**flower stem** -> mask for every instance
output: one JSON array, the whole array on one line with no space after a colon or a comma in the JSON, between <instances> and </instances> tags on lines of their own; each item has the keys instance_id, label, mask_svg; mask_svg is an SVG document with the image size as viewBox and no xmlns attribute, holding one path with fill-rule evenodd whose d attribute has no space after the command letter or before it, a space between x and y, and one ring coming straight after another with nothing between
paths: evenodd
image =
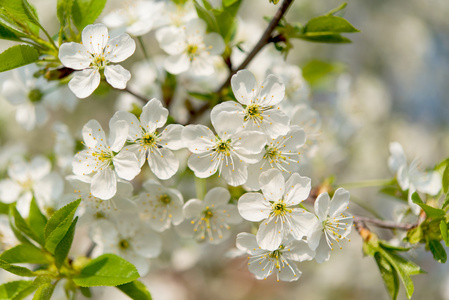
<instances>
[{"instance_id":1,"label":"flower stem","mask_svg":"<svg viewBox=\"0 0 449 300\"><path fill-rule=\"evenodd\" d=\"M206 193L206 180L203 178L199 178L195 176L195 183L196 193L197 199L204 200L204 197Z\"/></svg>"}]
</instances>

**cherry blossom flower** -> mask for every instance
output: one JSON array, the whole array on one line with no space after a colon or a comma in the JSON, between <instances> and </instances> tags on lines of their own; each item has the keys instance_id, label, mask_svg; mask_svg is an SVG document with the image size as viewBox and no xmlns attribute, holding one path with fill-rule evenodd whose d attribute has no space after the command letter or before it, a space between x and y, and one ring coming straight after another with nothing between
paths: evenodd
<instances>
[{"instance_id":1,"label":"cherry blossom flower","mask_svg":"<svg viewBox=\"0 0 449 300\"><path fill-rule=\"evenodd\" d=\"M123 8L117 9L106 15L103 19L104 24L109 27L112 28L126 27L126 32L134 36L141 36L149 32L154 28L158 26L163 22L161 14L163 13L165 4L164 2L150 1L136 1L132 2L125 2Z\"/></svg>"},{"instance_id":2,"label":"cherry blossom flower","mask_svg":"<svg viewBox=\"0 0 449 300\"><path fill-rule=\"evenodd\" d=\"M172 74L179 74L191 70L195 75L200 76L212 75L214 71L213 57L221 55L225 49L225 45L221 36L217 33L206 33L207 23L200 19L193 19L186 24L184 28L177 28L173 26L162 28L156 32L156 36L161 48L170 55L165 61L165 69Z\"/></svg>"},{"instance_id":3,"label":"cherry blossom flower","mask_svg":"<svg viewBox=\"0 0 449 300\"><path fill-rule=\"evenodd\" d=\"M84 142L88 149L78 152L73 159L73 172L77 175L87 175L92 174L91 189L92 195L103 200L111 199L116 193L117 189L117 176L126 180L132 180L140 171L139 162L135 154L129 151L121 151L128 135L129 127L126 121L120 120L115 122L111 118L110 127L110 137L108 142L100 124L95 120L91 120L84 126L82 131Z\"/></svg>"},{"instance_id":4,"label":"cherry blossom flower","mask_svg":"<svg viewBox=\"0 0 449 300\"><path fill-rule=\"evenodd\" d=\"M271 138L275 138L281 135L285 135L289 130L290 121L287 115L277 105L283 100L285 93L285 87L275 75L269 75L263 82L259 90L254 74L247 70L241 70L231 77L231 86L238 103L231 101L224 102L214 107L211 113L211 119L222 112L228 112L236 114L242 119L244 130L262 132L266 134Z\"/></svg>"},{"instance_id":5,"label":"cherry blossom flower","mask_svg":"<svg viewBox=\"0 0 449 300\"><path fill-rule=\"evenodd\" d=\"M407 160L402 146L398 142L390 143L390 152L391 154L388 160L388 164L391 171L397 174L397 180L403 192L408 190L408 202L413 214L418 215L421 209L417 204L413 203L412 198L412 194L416 191L431 195L437 195L442 187L442 182L441 175L437 172L433 171L429 172L423 172L420 167L418 158L414 160L407 166Z\"/></svg>"},{"instance_id":6,"label":"cherry blossom flower","mask_svg":"<svg viewBox=\"0 0 449 300\"><path fill-rule=\"evenodd\" d=\"M185 146L193 153L188 160L188 167L194 171L196 177L205 178L215 174L218 170L219 176L223 176L227 183L233 186L237 186L245 183L248 175L247 168L247 163L257 163L261 158L261 152L266 142L266 137L263 133L257 132L246 132L241 131L241 122L237 115L225 112L213 117L214 126L217 132L217 136L207 127L203 125L189 125L184 128L182 134L182 138Z\"/></svg>"},{"instance_id":7,"label":"cherry blossom flower","mask_svg":"<svg viewBox=\"0 0 449 300\"><path fill-rule=\"evenodd\" d=\"M253 190L259 190L260 188L258 179L263 172L273 168L279 169L283 174L285 178L299 169L299 163L300 149L304 144L306 140L306 136L304 130L297 126L292 126L290 131L285 135L275 139L273 138L265 148L262 160L255 164L248 166L248 179L245 186Z\"/></svg>"},{"instance_id":8,"label":"cherry blossom flower","mask_svg":"<svg viewBox=\"0 0 449 300\"><path fill-rule=\"evenodd\" d=\"M73 77L69 83L69 87L78 98L86 98L98 87L101 77L100 73L104 71L104 75L107 82L117 89L124 89L131 76L130 72L119 65L110 64L123 61L129 57L134 53L136 46L134 40L127 34L122 34L115 38L109 39L108 30L106 26L102 24L87 25L82 32L82 44L72 42L61 44L59 51L59 58L64 66L76 70Z\"/></svg>"},{"instance_id":9,"label":"cherry blossom flower","mask_svg":"<svg viewBox=\"0 0 449 300\"><path fill-rule=\"evenodd\" d=\"M136 202L139 211L141 215L148 219L151 226L155 231L161 232L169 228L171 224L176 225L180 224L184 220L183 211L183 199L182 195L178 190L164 187L158 181L150 180L143 184L145 191L139 195L139 197Z\"/></svg>"},{"instance_id":10,"label":"cherry blossom flower","mask_svg":"<svg viewBox=\"0 0 449 300\"><path fill-rule=\"evenodd\" d=\"M261 174L259 180L262 193L246 193L240 197L238 204L238 208L241 215L244 219L254 222L262 221L256 236L258 244L264 249L272 251L278 249L287 234L291 234L295 239L299 240L306 236L314 223L315 216L304 209L295 207L308 197L311 189L311 179L295 173L286 181L281 173L278 169L271 169Z\"/></svg>"},{"instance_id":11,"label":"cherry blossom flower","mask_svg":"<svg viewBox=\"0 0 449 300\"><path fill-rule=\"evenodd\" d=\"M128 112L122 111L117 112L110 121L115 122L123 120L129 125L129 132L126 140L132 144L125 147L124 150L135 154L139 161L141 167L145 162L147 158L151 171L160 179L168 179L174 175L178 170L179 166L179 162L171 150L177 150L183 147L181 138L182 126L178 124L170 124L158 133L158 129L164 126L167 120L168 110L164 108L159 100L152 98L143 108L140 120L134 115Z\"/></svg>"},{"instance_id":12,"label":"cherry blossom flower","mask_svg":"<svg viewBox=\"0 0 449 300\"><path fill-rule=\"evenodd\" d=\"M220 187L215 187L206 194L204 200L192 199L186 202L183 209L186 221L177 228L180 233L184 235L193 235L196 240L201 241L206 241L212 244L219 244L230 236L230 228L229 224L239 224L242 220L238 213L236 205L228 204L231 196L227 189Z\"/></svg>"},{"instance_id":13,"label":"cherry blossom flower","mask_svg":"<svg viewBox=\"0 0 449 300\"><path fill-rule=\"evenodd\" d=\"M340 188L335 191L331 201L327 193L320 194L315 201L314 208L316 216L315 223L308 236L307 240L311 249L316 250L315 260L319 263L321 263L328 260L330 256L330 251L334 249L336 243L341 248L340 242L348 236L351 231L353 221L353 217L349 214L345 212L348 207L350 195L349 192L342 188Z\"/></svg>"},{"instance_id":14,"label":"cherry blossom flower","mask_svg":"<svg viewBox=\"0 0 449 300\"><path fill-rule=\"evenodd\" d=\"M51 164L49 160L42 156L37 156L28 163L21 158L16 160L11 163L8 169L9 178L0 181L0 199L2 202L9 203L17 202L17 207L20 213L26 218L29 211L29 205L34 195L40 207L45 208L52 205L54 201L63 193L63 182L61 177L56 173L51 171Z\"/></svg>"},{"instance_id":15,"label":"cherry blossom flower","mask_svg":"<svg viewBox=\"0 0 449 300\"><path fill-rule=\"evenodd\" d=\"M280 280L289 282L298 280L302 273L294 262L295 261L299 262L313 259L315 254L313 250L312 251L304 240L299 241L292 238L284 238L280 245L274 250L263 249L257 242L255 235L247 233L241 233L237 235L236 245L239 250L249 254L248 259L248 265L249 271L256 275L256 279L265 279L272 274L276 273L278 283Z\"/></svg>"},{"instance_id":16,"label":"cherry blossom flower","mask_svg":"<svg viewBox=\"0 0 449 300\"><path fill-rule=\"evenodd\" d=\"M143 276L147 274L149 270L149 258L157 257L160 253L162 244L159 235L151 230L148 224L141 221L136 213L122 213L117 215L114 221L103 220L97 223L91 233L92 240L98 245L93 252L94 256L104 253L114 253L127 260L136 266L140 275Z\"/></svg>"}]
</instances>

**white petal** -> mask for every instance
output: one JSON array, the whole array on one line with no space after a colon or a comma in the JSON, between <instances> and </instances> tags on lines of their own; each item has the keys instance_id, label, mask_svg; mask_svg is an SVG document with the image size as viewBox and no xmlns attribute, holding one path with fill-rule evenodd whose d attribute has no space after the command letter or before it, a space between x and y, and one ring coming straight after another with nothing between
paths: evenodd
<instances>
[{"instance_id":1,"label":"white petal","mask_svg":"<svg viewBox=\"0 0 449 300\"><path fill-rule=\"evenodd\" d=\"M246 182L248 174L247 171L247 167L245 163L235 154L231 154L230 156L226 156L222 164L221 172L220 176L222 176L229 185L234 186L238 186L243 184Z\"/></svg>"},{"instance_id":2,"label":"white petal","mask_svg":"<svg viewBox=\"0 0 449 300\"><path fill-rule=\"evenodd\" d=\"M162 104L157 98L153 98L142 108L142 112L140 118L141 124L144 129L148 132L153 133L158 128L164 126L167 120L168 114L168 110L162 106Z\"/></svg>"},{"instance_id":3,"label":"white petal","mask_svg":"<svg viewBox=\"0 0 449 300\"><path fill-rule=\"evenodd\" d=\"M157 143L162 146L172 150L178 150L185 147L182 141L182 131L184 127L182 125L178 124L171 124L167 126L164 129L161 134L160 141Z\"/></svg>"},{"instance_id":4,"label":"white petal","mask_svg":"<svg viewBox=\"0 0 449 300\"><path fill-rule=\"evenodd\" d=\"M110 39L106 46L105 51L105 56L106 60L110 61L115 63L123 61L129 57L135 52L136 46L135 41L127 34L122 34L114 38Z\"/></svg>"},{"instance_id":5,"label":"white petal","mask_svg":"<svg viewBox=\"0 0 449 300\"><path fill-rule=\"evenodd\" d=\"M204 207L203 202L197 199L192 199L188 201L187 201L184 206L183 209L184 214L187 220L188 219L189 219L197 217L200 215Z\"/></svg>"},{"instance_id":6,"label":"white petal","mask_svg":"<svg viewBox=\"0 0 449 300\"><path fill-rule=\"evenodd\" d=\"M388 164L390 169L394 174L398 171L400 167L406 164L406 159L404 151L400 143L396 142L392 142L391 144L390 142L389 149L391 154L389 158L388 159Z\"/></svg>"},{"instance_id":7,"label":"white petal","mask_svg":"<svg viewBox=\"0 0 449 300\"><path fill-rule=\"evenodd\" d=\"M88 148L93 148L96 146L99 141L106 141L106 137L104 131L98 121L94 119L93 119L89 121L83 126L82 132L84 143Z\"/></svg>"},{"instance_id":8,"label":"white petal","mask_svg":"<svg viewBox=\"0 0 449 300\"><path fill-rule=\"evenodd\" d=\"M46 158L42 156L36 156L30 163L29 168L29 172L33 180L37 180L42 178L50 173L51 169L51 165L50 161Z\"/></svg>"},{"instance_id":9,"label":"white petal","mask_svg":"<svg viewBox=\"0 0 449 300\"><path fill-rule=\"evenodd\" d=\"M249 105L256 96L258 91L257 87L257 83L255 78L253 74L247 70L241 70L231 77L231 86L237 101L245 105Z\"/></svg>"},{"instance_id":10,"label":"white petal","mask_svg":"<svg viewBox=\"0 0 449 300\"><path fill-rule=\"evenodd\" d=\"M330 199L328 193L321 193L317 198L314 204L314 207L315 213L320 221L324 221L327 217L329 213L329 209Z\"/></svg>"},{"instance_id":11,"label":"white petal","mask_svg":"<svg viewBox=\"0 0 449 300\"><path fill-rule=\"evenodd\" d=\"M191 152L196 153L202 153L211 150L214 146L215 136L211 130L207 127L203 125L188 125L183 128L182 133L182 139L184 144Z\"/></svg>"},{"instance_id":12,"label":"white petal","mask_svg":"<svg viewBox=\"0 0 449 300\"><path fill-rule=\"evenodd\" d=\"M311 230L309 232L307 236L307 242L309 247L313 250L315 250L318 246L320 242L322 236L324 235L322 223L316 218L315 218L313 222L314 222L313 226L311 226ZM325 239L324 242L326 242Z\"/></svg>"},{"instance_id":13,"label":"white petal","mask_svg":"<svg viewBox=\"0 0 449 300\"><path fill-rule=\"evenodd\" d=\"M217 117L220 113L225 112L232 112L236 114L241 114L241 118L243 122L243 115L244 109L238 102L232 101L227 101L225 102L224 102L214 106L211 111L210 117L212 124L215 128L217 128L215 122L216 124Z\"/></svg>"},{"instance_id":14,"label":"white petal","mask_svg":"<svg viewBox=\"0 0 449 300\"><path fill-rule=\"evenodd\" d=\"M1 181L0 182L0 200L5 203L11 203L17 200L17 199L22 191L22 187L13 181L9 179L5 179Z\"/></svg>"},{"instance_id":15,"label":"white petal","mask_svg":"<svg viewBox=\"0 0 449 300\"><path fill-rule=\"evenodd\" d=\"M218 165L219 162L215 159L216 160L212 160L210 155L206 154L200 154L200 155L193 153L189 158L187 163L190 169L194 171L195 175L196 176L202 178L206 178L212 175L217 171Z\"/></svg>"},{"instance_id":16,"label":"white petal","mask_svg":"<svg viewBox=\"0 0 449 300\"><path fill-rule=\"evenodd\" d=\"M238 209L241 216L248 221L257 222L267 218L271 211L271 206L269 202L265 200L262 194L258 193L246 193L241 196L238 202Z\"/></svg>"},{"instance_id":17,"label":"white petal","mask_svg":"<svg viewBox=\"0 0 449 300\"><path fill-rule=\"evenodd\" d=\"M283 147L279 149L284 153L296 153L300 152L300 148L305 144L306 140L306 134L304 130L298 126L294 125L293 125L290 130L285 136L286 141L284 142Z\"/></svg>"},{"instance_id":18,"label":"white petal","mask_svg":"<svg viewBox=\"0 0 449 300\"><path fill-rule=\"evenodd\" d=\"M308 197L311 189L311 179L307 177L301 177L298 173L294 173L287 181L285 185L286 189L284 201L290 206L299 204Z\"/></svg>"},{"instance_id":19,"label":"white petal","mask_svg":"<svg viewBox=\"0 0 449 300\"><path fill-rule=\"evenodd\" d=\"M123 120L115 121L111 119L110 124L110 132L109 141L110 149L115 152L119 152L123 147L125 143L128 136L129 130L129 126L127 122Z\"/></svg>"},{"instance_id":20,"label":"white petal","mask_svg":"<svg viewBox=\"0 0 449 300\"><path fill-rule=\"evenodd\" d=\"M108 33L108 28L104 25L99 23L99 24L88 25L83 29L82 34L82 41L84 46L90 53L95 54L103 54L103 50L107 43L109 38Z\"/></svg>"},{"instance_id":21,"label":"white petal","mask_svg":"<svg viewBox=\"0 0 449 300\"><path fill-rule=\"evenodd\" d=\"M232 137L233 137L236 132L242 128L243 122L243 117L235 112L230 112L224 111L214 117L213 125L219 137L223 140L227 140Z\"/></svg>"},{"instance_id":22,"label":"white petal","mask_svg":"<svg viewBox=\"0 0 449 300\"><path fill-rule=\"evenodd\" d=\"M279 170L275 169L272 169L262 173L259 178L260 187L263 193L266 198L273 201L277 201L283 198L284 193L285 189L285 180L283 176Z\"/></svg>"},{"instance_id":23,"label":"white petal","mask_svg":"<svg viewBox=\"0 0 449 300\"><path fill-rule=\"evenodd\" d=\"M23 104L18 106L17 108L16 115L16 119L17 123L21 125L25 130L29 131L33 130L36 126L37 125L36 106L31 104L32 103L25 103Z\"/></svg>"},{"instance_id":24,"label":"white petal","mask_svg":"<svg viewBox=\"0 0 449 300\"><path fill-rule=\"evenodd\" d=\"M116 193L117 183L116 174L111 168L107 167L99 171L93 176L91 186L91 191L92 195L103 200L107 200L112 198Z\"/></svg>"},{"instance_id":25,"label":"white petal","mask_svg":"<svg viewBox=\"0 0 449 300\"><path fill-rule=\"evenodd\" d=\"M281 244L285 234L283 223L278 217L272 217L267 220L262 222L259 227L256 237L257 241L261 248L273 251L277 249Z\"/></svg>"},{"instance_id":26,"label":"white petal","mask_svg":"<svg viewBox=\"0 0 449 300\"><path fill-rule=\"evenodd\" d=\"M33 187L34 194L39 203L44 204L48 207L48 206L52 206L52 201L57 200L62 195L64 183L61 177L56 173L50 173L38 181Z\"/></svg>"},{"instance_id":27,"label":"white petal","mask_svg":"<svg viewBox=\"0 0 449 300\"><path fill-rule=\"evenodd\" d=\"M293 262L286 259L285 265L286 264L288 264L288 266L282 267L279 269L279 279L282 281L290 282L298 280L302 273L298 268L296 264Z\"/></svg>"},{"instance_id":28,"label":"white petal","mask_svg":"<svg viewBox=\"0 0 449 300\"><path fill-rule=\"evenodd\" d=\"M262 131L272 138L275 138L282 135L286 135L290 129L290 121L287 115L279 109L271 109L263 113L262 116L264 117L263 121L260 126ZM248 127L246 130L250 130Z\"/></svg>"},{"instance_id":29,"label":"white petal","mask_svg":"<svg viewBox=\"0 0 449 300\"><path fill-rule=\"evenodd\" d=\"M179 161L174 155L171 150L162 148L155 150L151 149L148 155L148 161L150 168L155 175L160 179L165 180L170 178L178 171L179 165Z\"/></svg>"},{"instance_id":30,"label":"white petal","mask_svg":"<svg viewBox=\"0 0 449 300\"><path fill-rule=\"evenodd\" d=\"M237 154L248 155L258 154L262 152L266 143L266 137L263 133L257 132L248 132L239 132L233 135L232 142L232 147L236 150Z\"/></svg>"},{"instance_id":31,"label":"white petal","mask_svg":"<svg viewBox=\"0 0 449 300\"><path fill-rule=\"evenodd\" d=\"M335 192L333 196L331 202L330 200L329 215L331 217L335 217L340 214L344 212L347 208L349 204L350 195L348 191L342 188L338 188Z\"/></svg>"},{"instance_id":32,"label":"white petal","mask_svg":"<svg viewBox=\"0 0 449 300\"><path fill-rule=\"evenodd\" d=\"M256 237L254 234L246 233L247 232L242 232L237 235L236 241L236 245L238 249L246 253L253 255L259 252L259 245L257 244Z\"/></svg>"},{"instance_id":33,"label":"white petal","mask_svg":"<svg viewBox=\"0 0 449 300\"><path fill-rule=\"evenodd\" d=\"M72 162L73 169L73 173L77 175L87 175L92 173L96 171L97 167L97 161L93 155L92 157L92 151L88 150L83 150L75 155Z\"/></svg>"},{"instance_id":34,"label":"white petal","mask_svg":"<svg viewBox=\"0 0 449 300\"><path fill-rule=\"evenodd\" d=\"M220 55L224 52L225 48L225 44L222 37L217 33L211 32L213 33L206 34L204 37L204 42L206 46L206 48L210 55Z\"/></svg>"},{"instance_id":35,"label":"white petal","mask_svg":"<svg viewBox=\"0 0 449 300\"><path fill-rule=\"evenodd\" d=\"M128 138L133 141L137 139L142 137L142 135L140 127L140 122L135 115L129 112L125 111L117 111L111 119L110 124L117 121L122 120L126 121L129 125L129 129Z\"/></svg>"},{"instance_id":36,"label":"white petal","mask_svg":"<svg viewBox=\"0 0 449 300\"><path fill-rule=\"evenodd\" d=\"M15 80L10 79L6 79L3 83L2 88L2 94L5 99L13 105L19 105L25 103L27 100L27 94L28 92L26 88L22 82L19 82Z\"/></svg>"},{"instance_id":37,"label":"white petal","mask_svg":"<svg viewBox=\"0 0 449 300\"><path fill-rule=\"evenodd\" d=\"M185 25L185 30L186 36L190 36L195 35L203 36L206 31L207 25L205 21L201 19L194 19L190 21Z\"/></svg>"},{"instance_id":38,"label":"white petal","mask_svg":"<svg viewBox=\"0 0 449 300\"><path fill-rule=\"evenodd\" d=\"M147 152L143 146L139 144L133 144L131 145L127 145L121 150L124 151L128 151L134 153L139 162L141 168L143 166L147 158Z\"/></svg>"},{"instance_id":39,"label":"white petal","mask_svg":"<svg viewBox=\"0 0 449 300\"><path fill-rule=\"evenodd\" d=\"M401 165L397 173L397 179L398 183L403 191L405 191L410 188L409 187L410 183L409 172L407 165Z\"/></svg>"},{"instance_id":40,"label":"white petal","mask_svg":"<svg viewBox=\"0 0 449 300\"><path fill-rule=\"evenodd\" d=\"M156 38L159 42L159 46L166 52L171 55L177 55L181 53L186 47L185 40L185 35L184 31L180 28L175 27L171 26L172 27L167 27L159 29L156 33Z\"/></svg>"},{"instance_id":41,"label":"white petal","mask_svg":"<svg viewBox=\"0 0 449 300\"><path fill-rule=\"evenodd\" d=\"M413 184L419 192L425 193L431 195L437 195L440 191L442 187L442 180L441 175L437 172L429 172L423 174Z\"/></svg>"},{"instance_id":42,"label":"white petal","mask_svg":"<svg viewBox=\"0 0 449 300\"><path fill-rule=\"evenodd\" d=\"M228 190L222 187L216 187L207 192L205 196L204 201L204 205L206 206L210 206L214 205L215 208L221 206L226 205L229 201L231 198L231 196Z\"/></svg>"},{"instance_id":43,"label":"white petal","mask_svg":"<svg viewBox=\"0 0 449 300\"><path fill-rule=\"evenodd\" d=\"M88 50L82 45L78 43L71 42L69 43L65 43L60 46L58 56L61 62L64 66L72 69L79 70L85 69L89 67L92 61L92 57Z\"/></svg>"},{"instance_id":44,"label":"white petal","mask_svg":"<svg viewBox=\"0 0 449 300\"><path fill-rule=\"evenodd\" d=\"M301 208L294 208L291 214L292 217L288 220L290 221L289 231L295 239L299 240L308 235L312 228L316 224L313 222L317 219L313 214L308 212Z\"/></svg>"},{"instance_id":45,"label":"white petal","mask_svg":"<svg viewBox=\"0 0 449 300\"><path fill-rule=\"evenodd\" d=\"M183 53L180 54L174 55L172 55L165 59L164 64L165 69L169 72L173 74L178 74L182 73L186 71L190 68L191 63L190 59L187 54Z\"/></svg>"},{"instance_id":46,"label":"white petal","mask_svg":"<svg viewBox=\"0 0 449 300\"><path fill-rule=\"evenodd\" d=\"M129 81L131 77L131 73L120 65L109 65L105 67L104 74L107 82L113 87L119 89L123 89L125 88L128 81Z\"/></svg>"},{"instance_id":47,"label":"white petal","mask_svg":"<svg viewBox=\"0 0 449 300\"><path fill-rule=\"evenodd\" d=\"M132 237L131 246L135 252L139 255L143 257L149 258L156 257L160 254L162 245L161 239L160 239L159 235L149 230L143 227Z\"/></svg>"},{"instance_id":48,"label":"white petal","mask_svg":"<svg viewBox=\"0 0 449 300\"><path fill-rule=\"evenodd\" d=\"M99 86L101 77L97 69L86 69L84 70L75 72L73 77L70 81L68 85L71 91L79 98L85 98L91 95L95 89Z\"/></svg>"},{"instance_id":49,"label":"white petal","mask_svg":"<svg viewBox=\"0 0 449 300\"><path fill-rule=\"evenodd\" d=\"M326 239L324 233L321 237L319 244L319 245L316 249L315 259L317 263L321 263L329 260L330 256L331 249L329 247L326 241Z\"/></svg>"},{"instance_id":50,"label":"white petal","mask_svg":"<svg viewBox=\"0 0 449 300\"><path fill-rule=\"evenodd\" d=\"M194 76L205 76L212 75L215 71L214 62L212 58L210 56L206 55L201 55L193 58L191 62L191 68L190 68Z\"/></svg>"},{"instance_id":51,"label":"white petal","mask_svg":"<svg viewBox=\"0 0 449 300\"><path fill-rule=\"evenodd\" d=\"M263 82L260 90L259 99L258 103L263 106L269 106L276 105L283 100L285 93L285 85L281 82L277 76L270 74Z\"/></svg>"},{"instance_id":52,"label":"white petal","mask_svg":"<svg viewBox=\"0 0 449 300\"><path fill-rule=\"evenodd\" d=\"M120 153L116 155L113 159L113 163L117 174L120 178L127 180L132 180L135 176L139 174L141 170L140 168L140 164L137 158L134 153L125 151L121 151Z\"/></svg>"}]
</instances>

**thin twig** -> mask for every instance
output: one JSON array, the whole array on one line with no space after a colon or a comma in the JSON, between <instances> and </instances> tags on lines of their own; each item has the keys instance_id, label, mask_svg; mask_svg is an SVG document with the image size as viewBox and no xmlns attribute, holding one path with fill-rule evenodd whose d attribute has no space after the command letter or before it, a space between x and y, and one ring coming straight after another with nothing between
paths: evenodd
<instances>
[{"instance_id":1,"label":"thin twig","mask_svg":"<svg viewBox=\"0 0 449 300\"><path fill-rule=\"evenodd\" d=\"M254 58L264 46L270 43L272 33L294 0L284 0L280 7L266 29L262 36L243 62L235 69L231 71L227 79L216 92L220 95L223 91L223 90L229 86L232 76L236 74L240 70L244 69ZM193 115L192 113L187 123L190 124L194 121L208 109L211 103L204 103Z\"/></svg>"},{"instance_id":2,"label":"thin twig","mask_svg":"<svg viewBox=\"0 0 449 300\"><path fill-rule=\"evenodd\" d=\"M391 221L380 220L378 219L359 216L355 216L354 219L354 223L357 224L364 223L368 223L380 228L391 229L395 229L407 231L412 229L418 226L418 223L416 223L410 224L412 223L404 224L398 223Z\"/></svg>"},{"instance_id":3,"label":"thin twig","mask_svg":"<svg viewBox=\"0 0 449 300\"><path fill-rule=\"evenodd\" d=\"M137 98L144 103L144 104L148 102L148 100L144 97L140 95L139 95L132 91L127 87L124 87L126 88L121 90L124 91L128 93Z\"/></svg>"}]
</instances>

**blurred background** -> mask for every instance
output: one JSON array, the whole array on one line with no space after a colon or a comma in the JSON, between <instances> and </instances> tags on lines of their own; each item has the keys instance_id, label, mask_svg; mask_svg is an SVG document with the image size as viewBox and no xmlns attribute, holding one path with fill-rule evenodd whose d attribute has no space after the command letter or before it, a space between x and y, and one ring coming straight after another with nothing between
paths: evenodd
<instances>
[{"instance_id":1,"label":"blurred background","mask_svg":"<svg viewBox=\"0 0 449 300\"><path fill-rule=\"evenodd\" d=\"M305 69L312 62L325 62L328 69L322 76L310 83L311 93L309 99L311 107L319 112L322 124L317 155L302 168L303 175L311 176L313 185L335 174L336 184L374 179L393 178L387 164L389 142L397 141L402 144L409 161L419 157L423 169L432 168L449 155L449 0L428 0L366 1L349 1L343 16L362 32L346 36L354 43L340 45L311 43L297 40L286 61ZM151 273L141 280L147 285L155 300L258 299L309 299L313 300L336 299L390 299L375 263L371 257L363 258L360 236L353 231L350 243L345 243L342 250L334 251L329 262L320 265L312 261L299 264L303 274L299 281L291 283L276 282L273 277L259 282L247 269L246 258L231 258L235 239L231 238L227 243L215 246L179 240L174 233L164 235L164 246L168 254L152 261ZM105 126L115 111L128 103L121 92L106 90L88 98L79 100L72 112L56 106L47 117L51 120L29 133L16 124L14 107L4 99L0 99L0 160L11 147L27 148L29 155L52 152L55 141L53 121L63 121L75 137L80 138L80 129L88 120L95 118ZM434 261L430 253L421 249L410 252L410 258L429 273L412 277L416 287L413 299L449 299L449 268ZM238 35L248 50L256 43L267 23L262 16L273 16L278 7L265 0L244 0L239 13L240 27ZM387 219L394 219L404 203L378 193L376 188L350 190L352 195ZM303 23L340 5L341 1L295 0L286 17L287 21ZM45 28L58 28L55 0L29 0L35 5ZM249 69L256 72L281 55L270 44L250 64ZM157 65L159 56L163 54L154 37L154 32L142 37ZM127 299L113 288L94 289L94 299ZM135 76L133 69L144 58L138 48L135 54L123 64ZM122 1L109 0L104 11L103 16L122 5ZM149 73L143 73L142 77L134 80L147 81L149 87L155 77ZM186 200L195 196L188 183L183 184ZM384 238L397 240L390 231L376 231ZM208 83L212 87L221 85L225 74ZM235 233L250 230L249 224L235 229ZM353 213L364 212L355 204L350 205ZM8 42L1 41L0 47L2 51L9 46ZM11 73L1 73L0 81L10 77ZM407 299L402 286L399 299ZM262 72L257 79L262 80L266 74ZM183 113L181 108L178 116L182 119Z\"/></svg>"}]
</instances>

